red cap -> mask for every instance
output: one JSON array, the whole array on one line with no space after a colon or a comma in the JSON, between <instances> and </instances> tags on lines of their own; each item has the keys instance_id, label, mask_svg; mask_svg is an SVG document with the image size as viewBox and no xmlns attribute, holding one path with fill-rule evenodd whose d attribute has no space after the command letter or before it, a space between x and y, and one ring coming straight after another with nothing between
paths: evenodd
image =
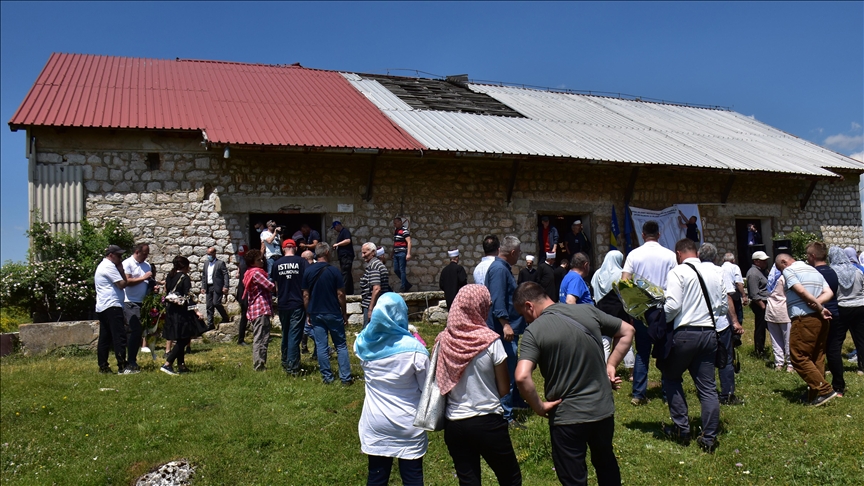
<instances>
[{"instance_id":1,"label":"red cap","mask_svg":"<svg viewBox=\"0 0 864 486\"><path fill-rule=\"evenodd\" d=\"M249 249L247 245L243 244L241 245L240 245L237 251L238 254L241 255L245 255L245 254L248 250Z\"/></svg>"},{"instance_id":2,"label":"red cap","mask_svg":"<svg viewBox=\"0 0 864 486\"><path fill-rule=\"evenodd\" d=\"M284 250L285 247L291 247L296 248L296 244L294 240L289 238L283 241L281 246Z\"/></svg>"}]
</instances>

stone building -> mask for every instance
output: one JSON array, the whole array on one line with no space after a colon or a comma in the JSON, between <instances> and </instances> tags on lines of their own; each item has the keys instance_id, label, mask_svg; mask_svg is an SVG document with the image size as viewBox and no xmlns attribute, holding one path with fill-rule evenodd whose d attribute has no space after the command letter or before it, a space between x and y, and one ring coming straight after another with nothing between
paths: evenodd
<instances>
[{"instance_id":1,"label":"stone building","mask_svg":"<svg viewBox=\"0 0 864 486\"><path fill-rule=\"evenodd\" d=\"M438 274L448 261L446 250L459 247L463 265L470 270L480 259L482 236L516 234L528 254L538 252L538 219L547 214L566 231L572 218L581 218L595 248L595 266L608 249L612 206L623 218L625 204L657 210L678 203L699 204L704 236L722 251L740 252L748 221L760 224L765 235L791 231L794 226L818 233L830 244L864 246L857 186L864 164L809 143L734 112L718 109L467 83L463 76L442 80L349 74L286 66L54 54L9 124L12 130L27 130L31 207L56 228L72 230L83 217L96 221L119 217L139 240L151 242L151 260L164 274L175 254L189 256L194 265L205 260L206 247L215 246L232 271L232 285L236 284L235 248L244 242L255 248L259 240L253 225L258 220L274 219L292 233L306 222L333 243L330 221L337 219L352 231L356 250L355 279L363 272L358 250L365 240L392 248L393 215L408 217L414 248L408 274L418 290L436 290Z\"/></svg>"}]
</instances>

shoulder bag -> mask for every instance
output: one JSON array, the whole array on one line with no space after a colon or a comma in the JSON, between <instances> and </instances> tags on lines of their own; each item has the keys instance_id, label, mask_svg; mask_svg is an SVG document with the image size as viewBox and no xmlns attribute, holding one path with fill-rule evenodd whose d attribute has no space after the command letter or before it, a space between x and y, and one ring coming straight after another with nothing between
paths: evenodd
<instances>
[{"instance_id":1,"label":"shoulder bag","mask_svg":"<svg viewBox=\"0 0 864 486\"><path fill-rule=\"evenodd\" d=\"M691 263L684 262L696 272L701 288L705 302L715 330L715 334L717 345L715 357L715 368L722 369L726 367L728 360L728 351L726 347L721 344L719 333L716 330L716 321L710 301L706 286L701 275Z\"/></svg>"},{"instance_id":2,"label":"shoulder bag","mask_svg":"<svg viewBox=\"0 0 864 486\"><path fill-rule=\"evenodd\" d=\"M444 429L446 418L446 395L442 395L437 384L437 360L439 351L440 343L436 343L430 361L430 365L427 371L426 379L423 388L413 424L416 427L429 431L439 431Z\"/></svg>"}]
</instances>

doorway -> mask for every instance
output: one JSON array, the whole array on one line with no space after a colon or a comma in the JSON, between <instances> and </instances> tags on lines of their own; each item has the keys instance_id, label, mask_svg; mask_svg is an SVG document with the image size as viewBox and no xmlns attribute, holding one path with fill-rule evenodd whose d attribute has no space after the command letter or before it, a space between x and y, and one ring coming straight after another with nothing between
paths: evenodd
<instances>
[{"instance_id":1,"label":"doorway","mask_svg":"<svg viewBox=\"0 0 864 486\"><path fill-rule=\"evenodd\" d=\"M324 214L306 213L297 213L293 214L279 213L249 213L249 245L250 249L260 249L261 245L260 235L255 228L255 223L260 222L265 223L270 220L276 221L277 227L283 227L281 238L284 242L285 237L290 237L295 233L300 230L301 225L307 224L313 229L321 233L321 241L326 241L326 231L324 227Z\"/></svg>"},{"instance_id":2,"label":"doorway","mask_svg":"<svg viewBox=\"0 0 864 486\"><path fill-rule=\"evenodd\" d=\"M568 214L538 213L536 222L537 228L537 257L540 261L545 260L544 239L544 231L542 220L545 217L549 217L550 227L555 227L559 235L559 239L555 249L556 253L555 265L560 264L561 260L573 257L567 250L566 242L572 231L571 227L576 220L581 221L582 225L582 231L587 241L591 242L591 216L588 214ZM588 252L588 256L592 258L592 269L593 267L593 248Z\"/></svg>"},{"instance_id":3,"label":"doorway","mask_svg":"<svg viewBox=\"0 0 864 486\"><path fill-rule=\"evenodd\" d=\"M771 257L773 252L770 243L771 239L770 220L755 218L741 218L735 220L736 244L738 266L741 268L743 275L752 266L752 254L757 251L764 251ZM750 241L750 224L756 229L756 235L755 242Z\"/></svg>"}]
</instances>

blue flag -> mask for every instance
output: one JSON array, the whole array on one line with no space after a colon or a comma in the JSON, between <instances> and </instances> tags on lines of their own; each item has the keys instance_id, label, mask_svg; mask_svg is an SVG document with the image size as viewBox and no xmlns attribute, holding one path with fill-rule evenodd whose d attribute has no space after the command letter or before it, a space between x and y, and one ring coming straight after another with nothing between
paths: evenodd
<instances>
[{"instance_id":1,"label":"blue flag","mask_svg":"<svg viewBox=\"0 0 864 486\"><path fill-rule=\"evenodd\" d=\"M610 249L617 250L619 245L617 237L620 233L620 231L616 211L614 205L612 205L611 229L610 240Z\"/></svg>"},{"instance_id":2,"label":"blue flag","mask_svg":"<svg viewBox=\"0 0 864 486\"><path fill-rule=\"evenodd\" d=\"M632 226L629 205L625 205L625 213L624 232L624 236L625 250L628 254L631 250L631 238Z\"/></svg>"}]
</instances>

